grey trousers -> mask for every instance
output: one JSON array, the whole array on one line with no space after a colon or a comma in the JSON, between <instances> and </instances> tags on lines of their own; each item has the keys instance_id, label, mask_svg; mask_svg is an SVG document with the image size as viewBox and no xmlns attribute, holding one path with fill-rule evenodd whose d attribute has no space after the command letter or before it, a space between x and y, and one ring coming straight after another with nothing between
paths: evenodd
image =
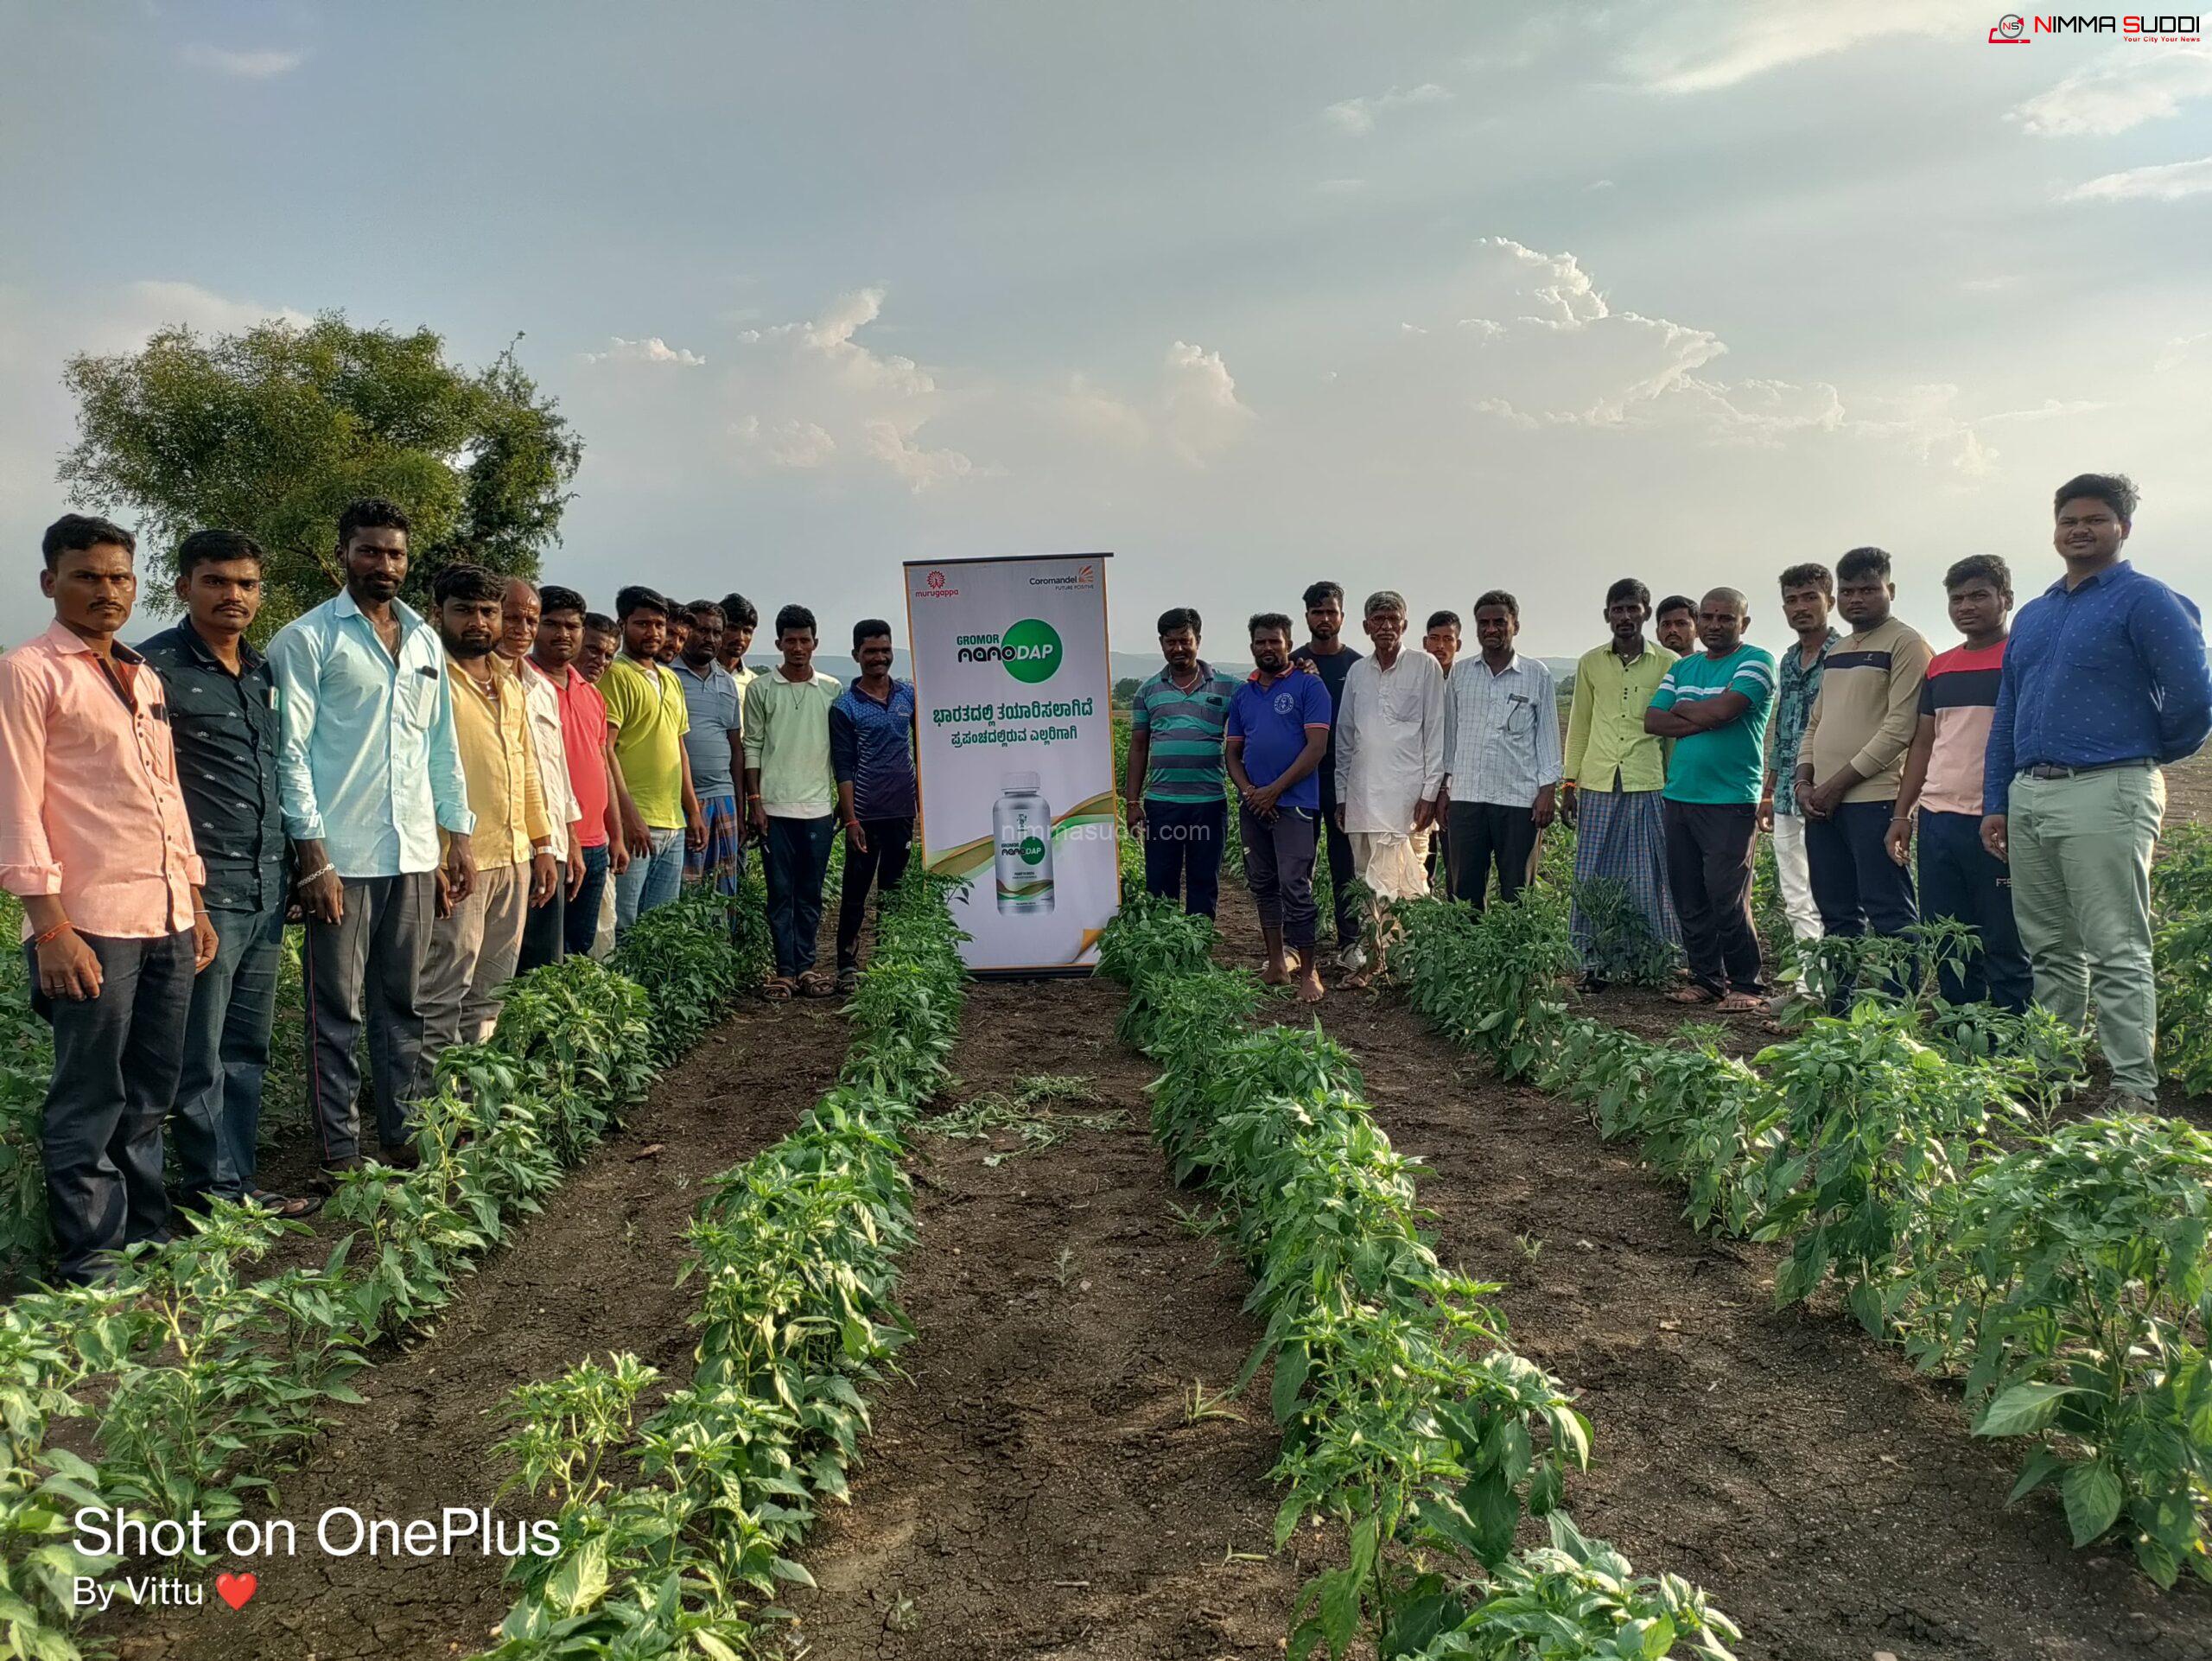
<instances>
[{"instance_id":1,"label":"grey trousers","mask_svg":"<svg viewBox=\"0 0 2212 1661\"><path fill-rule=\"evenodd\" d=\"M423 965L420 1001L426 1025L426 1067L454 1042L480 1042L496 1025L501 990L515 972L526 920L531 868L527 863L479 868L469 896L447 916L433 922Z\"/></svg>"},{"instance_id":2,"label":"grey trousers","mask_svg":"<svg viewBox=\"0 0 2212 1661\"><path fill-rule=\"evenodd\" d=\"M178 1083L194 974L193 936L189 931L149 939L79 935L100 963L102 991L92 1000L48 999L39 991L35 953L25 945L33 1007L54 1028L54 1066L45 1103L41 1136L48 1207L61 1282L84 1282L99 1276L108 1255L130 1244L168 1238L169 1207L163 1181L163 1128Z\"/></svg>"},{"instance_id":3,"label":"grey trousers","mask_svg":"<svg viewBox=\"0 0 2212 1661\"><path fill-rule=\"evenodd\" d=\"M365 1028L380 1141L396 1149L411 1136L413 1105L428 1086L421 977L435 910L435 872L344 880L342 920L334 925L308 921L302 965L309 1013L308 1078L324 1163L358 1157L361 1150L355 1104L361 1080L355 1052Z\"/></svg>"}]
</instances>

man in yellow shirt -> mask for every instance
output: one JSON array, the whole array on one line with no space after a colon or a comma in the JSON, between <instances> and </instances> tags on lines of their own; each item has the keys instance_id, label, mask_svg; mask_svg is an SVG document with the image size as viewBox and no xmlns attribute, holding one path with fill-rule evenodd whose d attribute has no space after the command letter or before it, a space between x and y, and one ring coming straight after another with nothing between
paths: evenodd
<instances>
[{"instance_id":1,"label":"man in yellow shirt","mask_svg":"<svg viewBox=\"0 0 2212 1661\"><path fill-rule=\"evenodd\" d=\"M421 993L426 1023L426 1060L456 1041L481 1042L497 1023L500 989L514 975L529 908L550 901L557 879L550 824L529 723L525 694L512 669L494 650L502 632L504 581L484 567L463 563L441 570L433 584L435 611L451 687L454 726L470 810L474 814L477 881L455 901L440 881L439 912L425 956Z\"/></svg>"},{"instance_id":2,"label":"man in yellow shirt","mask_svg":"<svg viewBox=\"0 0 2212 1661\"><path fill-rule=\"evenodd\" d=\"M680 893L685 846L704 847L705 824L695 791L683 740L690 724L681 684L659 659L668 637L671 606L662 594L638 584L619 590L615 608L622 634L621 654L607 665L597 684L607 708L617 767L618 807L631 862L614 880L618 941L640 915L673 901Z\"/></svg>"},{"instance_id":3,"label":"man in yellow shirt","mask_svg":"<svg viewBox=\"0 0 2212 1661\"><path fill-rule=\"evenodd\" d=\"M1603 878L1621 885L1658 940L1679 948L1680 931L1668 885L1661 792L1666 779L1663 741L1644 731L1643 713L1678 654L1667 646L1646 640L1643 630L1652 609L1649 588L1636 579L1621 579L1608 589L1604 614L1611 635L1607 643L1584 654L1578 662L1564 759L1562 816L1576 830L1572 939L1584 968L1586 990L1604 984L1592 958L1597 930L1581 904L1584 885Z\"/></svg>"}]
</instances>

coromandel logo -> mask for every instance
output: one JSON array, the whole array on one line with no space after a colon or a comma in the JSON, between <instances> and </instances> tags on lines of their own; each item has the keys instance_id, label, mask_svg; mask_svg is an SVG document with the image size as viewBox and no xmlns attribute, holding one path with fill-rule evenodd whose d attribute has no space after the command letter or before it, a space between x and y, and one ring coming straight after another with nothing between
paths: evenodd
<instances>
[{"instance_id":1,"label":"coromandel logo","mask_svg":"<svg viewBox=\"0 0 2212 1661\"><path fill-rule=\"evenodd\" d=\"M1059 666L1064 654L1061 639L1050 622L1033 618L1014 622L1001 635L965 634L957 637L957 659L962 662L1000 662L1013 678L1026 684L1039 684L1052 678Z\"/></svg>"}]
</instances>

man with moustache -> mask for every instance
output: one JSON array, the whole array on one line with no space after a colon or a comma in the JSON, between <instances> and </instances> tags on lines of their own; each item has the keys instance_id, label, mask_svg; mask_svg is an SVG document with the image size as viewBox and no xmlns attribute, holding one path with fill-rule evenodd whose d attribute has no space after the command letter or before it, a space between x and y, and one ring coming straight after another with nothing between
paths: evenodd
<instances>
[{"instance_id":1,"label":"man with moustache","mask_svg":"<svg viewBox=\"0 0 2212 1661\"><path fill-rule=\"evenodd\" d=\"M502 989L516 971L528 909L548 905L559 885L551 821L546 807L524 691L515 671L494 649L502 633L505 584L482 566L458 563L438 572L432 592L451 686L455 733L475 824L473 839L477 875L467 894L442 901L422 975L429 1059L456 1042L481 1042L495 1027Z\"/></svg>"},{"instance_id":2,"label":"man with moustache","mask_svg":"<svg viewBox=\"0 0 2212 1661\"><path fill-rule=\"evenodd\" d=\"M1675 595L1662 599L1654 615L1654 628L1660 643L1681 659L1699 650L1698 621L1698 602L1685 595Z\"/></svg>"},{"instance_id":3,"label":"man with moustache","mask_svg":"<svg viewBox=\"0 0 2212 1661\"><path fill-rule=\"evenodd\" d=\"M1515 651L1519 620L1516 598L1497 589L1478 599L1473 614L1480 655L1454 669L1446 691L1445 741L1446 768L1440 800L1453 850L1452 890L1478 914L1484 909L1493 865L1502 901L1515 901L1529 880L1540 833L1554 818L1562 763L1555 686L1548 666Z\"/></svg>"},{"instance_id":4,"label":"man with moustache","mask_svg":"<svg viewBox=\"0 0 2212 1661\"><path fill-rule=\"evenodd\" d=\"M1437 662L1446 680L1448 697L1451 674L1463 643L1462 620L1455 610L1440 609L1431 613L1424 629L1423 648ZM1452 897L1448 856L1448 825L1441 817L1427 833L1424 865L1432 888L1449 897Z\"/></svg>"},{"instance_id":5,"label":"man with moustache","mask_svg":"<svg viewBox=\"0 0 2212 1661\"><path fill-rule=\"evenodd\" d=\"M1249 637L1255 670L1235 691L1225 725L1224 765L1238 796L1247 884L1253 894L1268 955L1261 978L1271 985L1294 984L1300 1001L1313 1004L1323 997L1316 942L1317 910L1313 892L1320 803L1318 778L1332 738L1332 708L1325 684L1291 661L1292 621L1285 614L1262 613L1249 619Z\"/></svg>"},{"instance_id":6,"label":"man with moustache","mask_svg":"<svg viewBox=\"0 0 2212 1661\"><path fill-rule=\"evenodd\" d=\"M1335 582L1322 579L1308 586L1302 595L1309 640L1293 652L1293 660L1319 677L1330 695L1332 718L1341 713L1346 677L1363 655L1342 641L1341 632L1344 620L1344 589ZM1319 812L1332 883L1332 919L1340 964L1355 971L1365 964L1357 920L1349 890L1356 875L1351 841L1341 827L1336 794L1337 770L1332 726L1331 749L1319 769Z\"/></svg>"},{"instance_id":7,"label":"man with moustache","mask_svg":"<svg viewBox=\"0 0 2212 1661\"><path fill-rule=\"evenodd\" d=\"M563 733L561 698L556 682L531 662L543 618L540 590L524 578L509 577L505 588L498 654L514 672L522 691L556 862L556 880L550 899L527 912L515 975L560 961L564 953L567 903L579 894L584 877L581 800L572 785Z\"/></svg>"},{"instance_id":8,"label":"man with moustache","mask_svg":"<svg viewBox=\"0 0 2212 1661\"><path fill-rule=\"evenodd\" d=\"M2147 1111L2155 1104L2157 1013L2147 879L2166 797L2161 768L2194 754L2212 730L2212 686L2198 607L2121 557L2139 506L2136 487L2126 476L2083 474L2059 487L2054 498L2054 542L2064 574L2018 613L2006 647L1986 762L1982 839L1989 853L2010 863L2014 914L2034 971L2036 1001L2078 1029L2093 1007L2119 1106Z\"/></svg>"},{"instance_id":9,"label":"man with moustache","mask_svg":"<svg viewBox=\"0 0 2212 1661\"><path fill-rule=\"evenodd\" d=\"M758 608L743 595L734 590L724 596L721 603L724 620L723 631L715 653L717 660L728 671L738 686L741 697L758 672L744 662L758 627Z\"/></svg>"},{"instance_id":10,"label":"man with moustache","mask_svg":"<svg viewBox=\"0 0 2212 1661\"><path fill-rule=\"evenodd\" d=\"M690 776L684 737L689 727L688 707L677 677L661 662L672 608L662 594L639 584L618 591L615 611L622 633L621 653L604 671L599 685L613 735L617 769L617 802L631 863L615 881L618 940L643 914L676 900L680 892L685 849L703 847L707 832Z\"/></svg>"},{"instance_id":11,"label":"man with moustache","mask_svg":"<svg viewBox=\"0 0 2212 1661\"><path fill-rule=\"evenodd\" d=\"M763 995L772 1000L830 996L835 978L815 969L823 888L835 837L839 792L832 765L830 712L842 690L836 678L812 668L818 632L813 612L800 604L785 604L776 616L779 665L755 680L747 695L744 719L746 790L752 829L763 844L768 915L777 971L763 985Z\"/></svg>"},{"instance_id":12,"label":"man with moustache","mask_svg":"<svg viewBox=\"0 0 2212 1661\"><path fill-rule=\"evenodd\" d=\"M688 627L677 661L671 667L685 698L689 726L683 739L688 765L706 832L702 846L685 852L685 882L709 884L724 897L736 894L741 842L736 780L742 770L741 694L734 677L717 659L726 615L719 603L699 599L683 608Z\"/></svg>"},{"instance_id":13,"label":"man with moustache","mask_svg":"<svg viewBox=\"0 0 2212 1661\"><path fill-rule=\"evenodd\" d=\"M1408 842L1434 822L1446 775L1446 700L1443 677L1428 654L1402 651L1407 619L1405 600L1394 590L1369 595L1363 609L1363 627L1372 644L1372 655L1352 664L1334 726L1338 819L1351 844L1356 877L1366 878L1371 866L1399 840ZM1378 934L1383 901L1396 896L1370 881L1370 925ZM1352 983L1363 983L1363 970Z\"/></svg>"},{"instance_id":14,"label":"man with moustache","mask_svg":"<svg viewBox=\"0 0 2212 1661\"><path fill-rule=\"evenodd\" d=\"M1178 901L1189 913L1214 917L1218 899L1218 874L1226 827L1222 748L1229 704L1237 683L1199 658L1200 614L1190 607L1175 607L1160 615L1157 632L1165 667L1143 682L1134 697L1124 788L1126 822L1143 842L1147 892Z\"/></svg>"},{"instance_id":15,"label":"man with moustache","mask_svg":"<svg viewBox=\"0 0 2212 1661\"><path fill-rule=\"evenodd\" d=\"M309 1214L321 1203L311 1196L290 1199L257 1186L257 1135L289 897L285 841L277 774L282 735L275 679L264 657L244 637L263 602L264 553L242 532L207 529L188 536L177 549L175 592L186 612L180 622L143 643L139 651L164 682L180 780L207 876L201 895L218 942L215 958L194 980L172 1123L182 1204L200 1210L211 1197L262 1205L289 1218Z\"/></svg>"},{"instance_id":16,"label":"man with moustache","mask_svg":"<svg viewBox=\"0 0 2212 1661\"><path fill-rule=\"evenodd\" d=\"M1793 936L1801 943L1820 939L1822 931L1820 913L1814 900L1806 850L1806 830L1796 789L1796 773L1806 724L1819 691L1830 651L1841 636L1828 622L1834 582L1827 566L1806 562L1784 570L1779 579L1783 612L1797 640L1781 656L1764 798L1760 805L1761 826L1770 832L1781 896Z\"/></svg>"},{"instance_id":17,"label":"man with moustache","mask_svg":"<svg viewBox=\"0 0 2212 1661\"><path fill-rule=\"evenodd\" d=\"M893 652L891 625L883 619L865 619L855 625L852 647L861 673L836 699L830 710L830 760L847 844L836 942L838 993L855 991L860 970L859 939L871 887L880 897L898 887L907 869L919 795L914 759L917 707L912 686L891 676Z\"/></svg>"},{"instance_id":18,"label":"man with moustache","mask_svg":"<svg viewBox=\"0 0 2212 1661\"><path fill-rule=\"evenodd\" d=\"M1668 881L1663 807L1666 762L1663 742L1646 730L1643 716L1678 656L1664 646L1646 640L1643 629L1650 614L1650 590L1638 579L1623 578L1608 588L1603 615L1611 638L1578 659L1563 762L1561 815L1576 832L1573 878L1576 895L1571 916L1571 937L1584 966L1586 991L1602 986L1589 961L1596 933L1580 901L1586 885L1600 880L1618 882L1640 910L1656 939L1676 948L1681 940Z\"/></svg>"},{"instance_id":19,"label":"man with moustache","mask_svg":"<svg viewBox=\"0 0 2212 1661\"><path fill-rule=\"evenodd\" d=\"M107 520L69 513L48 528L42 539L41 590L54 606L52 626L0 659L0 887L21 899L32 1007L53 1028L54 1059L40 1130L49 1215L63 1283L87 1283L112 1272L114 1255L130 1244L167 1240L169 1207L163 1185L162 1128L178 1084L194 975L213 962L219 943L200 894L205 873L178 779L163 683L137 652L116 640L136 601L135 538Z\"/></svg>"},{"instance_id":20,"label":"man with moustache","mask_svg":"<svg viewBox=\"0 0 2212 1661\"><path fill-rule=\"evenodd\" d=\"M474 885L472 814L455 732L453 698L437 631L397 597L409 565L408 516L390 500L373 497L352 503L339 518L337 548L346 588L278 632L267 652L277 684L283 735L279 795L297 867L294 887L306 919L303 965L310 1016L310 1088L323 1164L317 1191L331 1193L336 1175L360 1166L356 1050L365 1029L383 1160L403 1168L415 1166L414 1104L428 1085L422 973L436 910L466 899Z\"/></svg>"},{"instance_id":21,"label":"man with moustache","mask_svg":"<svg viewBox=\"0 0 2212 1661\"><path fill-rule=\"evenodd\" d=\"M621 652L622 627L613 616L593 611L584 613L582 635L574 662L578 673L588 682L597 688L606 670Z\"/></svg>"},{"instance_id":22,"label":"man with moustache","mask_svg":"<svg viewBox=\"0 0 2212 1661\"><path fill-rule=\"evenodd\" d=\"M581 593L562 585L547 585L542 591L536 638L528 659L529 671L554 689L567 777L578 806L575 835L581 873L570 870L563 909L562 950L568 956L589 955L594 949L602 908L612 904L607 878L626 868L629 859L615 805L615 763L604 700L578 665L592 616ZM531 949L526 931L524 953L528 960Z\"/></svg>"},{"instance_id":23,"label":"man with moustache","mask_svg":"<svg viewBox=\"0 0 2212 1661\"><path fill-rule=\"evenodd\" d=\"M1721 1013L1747 1013L1765 1008L1759 944L1752 920L1751 896L1765 726L1774 692L1775 670L1771 655L1744 640L1749 608L1741 592L1724 588L1708 592L1699 607L1701 652L1671 665L1643 715L1644 729L1653 736L1675 741L1664 787L1664 832L1671 894L1681 931L1691 983L1669 995L1677 1003L1715 1005Z\"/></svg>"}]
</instances>

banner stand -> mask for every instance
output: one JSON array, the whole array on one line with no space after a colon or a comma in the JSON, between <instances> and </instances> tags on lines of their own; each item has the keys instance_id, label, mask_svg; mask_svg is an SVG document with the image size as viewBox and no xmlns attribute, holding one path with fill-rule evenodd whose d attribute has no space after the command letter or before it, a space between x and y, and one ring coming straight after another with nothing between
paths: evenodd
<instances>
[{"instance_id":1,"label":"banner stand","mask_svg":"<svg viewBox=\"0 0 2212 1661\"><path fill-rule=\"evenodd\" d=\"M1096 967L1098 939L1119 907L1120 829L1113 759L1105 563L1111 555L1103 552L906 562L910 664L917 704L920 854L925 869L955 880L950 907L963 931L962 959L971 975L991 978L1087 975Z\"/></svg>"}]
</instances>

